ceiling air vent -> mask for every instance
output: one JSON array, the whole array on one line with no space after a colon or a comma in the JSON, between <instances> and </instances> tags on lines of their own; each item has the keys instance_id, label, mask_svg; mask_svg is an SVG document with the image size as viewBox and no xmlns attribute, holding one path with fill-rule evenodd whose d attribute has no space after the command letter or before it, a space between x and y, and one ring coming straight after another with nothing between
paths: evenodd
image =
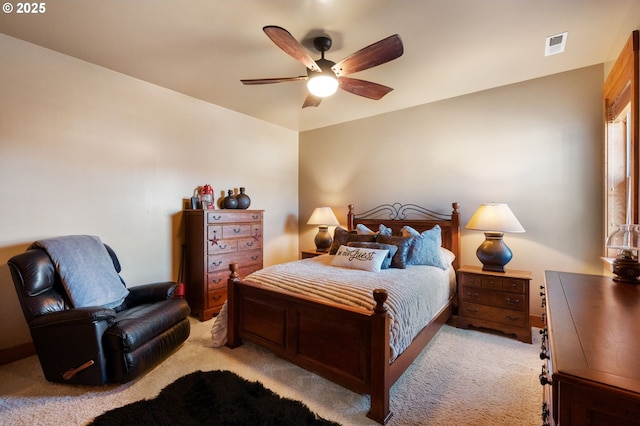
<instances>
[{"instance_id":1,"label":"ceiling air vent","mask_svg":"<svg viewBox=\"0 0 640 426\"><path fill-rule=\"evenodd\" d=\"M545 56L548 56L564 52L566 44L566 40L569 32L564 32L559 34L550 36L546 38L545 47Z\"/></svg>"}]
</instances>

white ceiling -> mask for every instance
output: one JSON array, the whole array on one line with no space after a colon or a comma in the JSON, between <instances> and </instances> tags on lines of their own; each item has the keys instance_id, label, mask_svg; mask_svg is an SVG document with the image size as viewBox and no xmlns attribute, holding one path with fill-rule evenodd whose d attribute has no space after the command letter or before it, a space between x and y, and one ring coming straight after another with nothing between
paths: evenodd
<instances>
[{"instance_id":1,"label":"white ceiling","mask_svg":"<svg viewBox=\"0 0 640 426\"><path fill-rule=\"evenodd\" d=\"M0 13L0 32L287 128L302 131L388 112L481 90L610 61L615 57L634 29L640 28L640 0L245 0L48 0L43 14ZM351 76L393 87L393 91L377 102L342 91L324 100L318 108L300 109L307 93L302 81L246 87L239 79L298 76L306 74L305 68L274 45L261 30L264 25L277 25L285 28L309 49L312 57L319 58L308 43L315 35L329 35L335 44L325 57L337 62L353 52L392 34L400 34L404 44L404 55L393 61ZM569 32L565 53L544 57L545 38L564 31Z\"/></svg>"}]
</instances>

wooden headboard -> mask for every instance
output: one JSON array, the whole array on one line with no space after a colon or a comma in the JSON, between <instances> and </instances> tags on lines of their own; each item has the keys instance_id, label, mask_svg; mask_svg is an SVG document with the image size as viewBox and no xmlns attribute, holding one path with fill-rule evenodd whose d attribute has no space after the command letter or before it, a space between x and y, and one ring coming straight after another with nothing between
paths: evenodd
<instances>
[{"instance_id":1,"label":"wooden headboard","mask_svg":"<svg viewBox=\"0 0 640 426\"><path fill-rule=\"evenodd\" d=\"M394 234L399 234L402 226L409 226L420 232L433 228L435 225L439 225L442 231L442 246L453 252L456 257L453 263L454 269L458 269L460 265L460 236L460 224L459 203L453 202L451 214L443 214L412 204L384 204L362 213L354 213L354 205L349 205L347 221L349 230L355 230L357 224L362 224L373 230L377 230L380 224L392 229Z\"/></svg>"}]
</instances>

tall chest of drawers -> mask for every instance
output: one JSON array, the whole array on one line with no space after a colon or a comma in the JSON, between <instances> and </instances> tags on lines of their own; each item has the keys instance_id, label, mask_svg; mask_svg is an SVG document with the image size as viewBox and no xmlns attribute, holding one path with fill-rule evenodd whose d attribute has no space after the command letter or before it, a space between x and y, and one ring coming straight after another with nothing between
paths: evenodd
<instances>
[{"instance_id":1,"label":"tall chest of drawers","mask_svg":"<svg viewBox=\"0 0 640 426\"><path fill-rule=\"evenodd\" d=\"M540 357L544 360L540 379L543 389L542 425L561 426L621 426L640 425L640 364L637 357L640 352L640 286L635 284L615 283L611 277L552 271L546 271L543 298L545 327L542 331L542 345Z\"/></svg>"},{"instance_id":2,"label":"tall chest of drawers","mask_svg":"<svg viewBox=\"0 0 640 426\"><path fill-rule=\"evenodd\" d=\"M239 265L238 273L243 277L263 267L263 210L184 210L186 246L184 279L186 288L185 295L193 314L197 315L201 321L207 320L219 312L227 296L227 280L230 274L229 264L235 262Z\"/></svg>"},{"instance_id":3,"label":"tall chest of drawers","mask_svg":"<svg viewBox=\"0 0 640 426\"><path fill-rule=\"evenodd\" d=\"M471 326L488 328L501 331L508 334L514 334L523 342L532 343L529 302L529 287L532 277L529 271L509 270L506 273L483 271L481 267L466 265L458 269L457 274L459 314L455 324L460 328L467 328Z\"/></svg>"}]
</instances>

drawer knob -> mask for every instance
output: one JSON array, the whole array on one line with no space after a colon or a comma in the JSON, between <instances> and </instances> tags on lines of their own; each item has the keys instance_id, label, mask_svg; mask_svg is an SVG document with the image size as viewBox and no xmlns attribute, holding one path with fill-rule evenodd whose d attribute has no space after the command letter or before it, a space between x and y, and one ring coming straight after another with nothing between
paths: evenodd
<instances>
[{"instance_id":1,"label":"drawer knob","mask_svg":"<svg viewBox=\"0 0 640 426\"><path fill-rule=\"evenodd\" d=\"M519 320L519 316L518 315L514 316L510 315L512 314L508 314L507 313L506 318L512 321L516 321Z\"/></svg>"}]
</instances>

